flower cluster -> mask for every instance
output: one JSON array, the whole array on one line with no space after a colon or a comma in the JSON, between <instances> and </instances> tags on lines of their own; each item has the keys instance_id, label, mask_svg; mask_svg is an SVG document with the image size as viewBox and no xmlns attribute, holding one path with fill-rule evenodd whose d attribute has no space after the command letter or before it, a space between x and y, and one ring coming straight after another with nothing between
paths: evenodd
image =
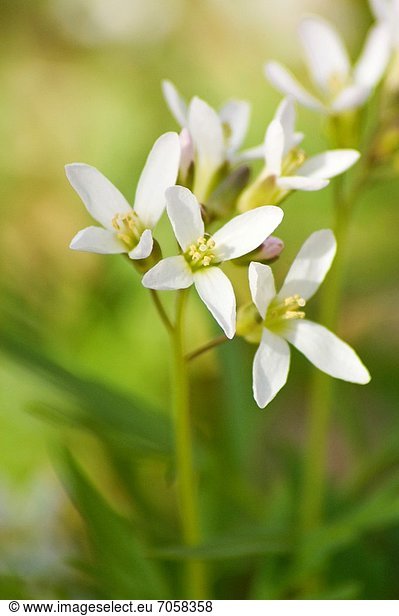
<instances>
[{"instance_id":1,"label":"flower cluster","mask_svg":"<svg viewBox=\"0 0 399 616\"><path fill-rule=\"evenodd\" d=\"M187 103L170 81L163 81L162 88L167 104L180 128L180 133L168 132L155 142L142 172L132 208L119 190L95 168L82 164L67 165L67 177L90 213L103 227L89 227L79 232L71 242L72 249L100 253L126 253L141 274L143 286L156 292L186 289L192 285L229 340L236 334L258 345L253 364L253 388L255 401L263 409L286 383L290 361L289 342L318 368L333 377L356 383L367 383L371 377L353 349L323 326L306 319L307 303L317 291L335 258L336 244L333 232L327 229L316 231L305 241L287 275L280 291L276 292L271 265L285 246L281 240L271 235L282 221L284 213L280 206L293 191L320 191L335 177L351 168L361 156L357 150L339 147L308 157L302 146L304 135L296 130L295 101L336 118L363 105L383 75L397 41L392 24L398 21L398 2L394 0L370 0L379 22L370 29L361 57L352 69L344 45L331 25L317 17L307 17L301 23L299 32L310 73L318 94L308 93L287 70L274 61L266 64L266 76L285 96L266 130L263 144L241 151L249 120L249 103L232 99L218 111L196 96ZM237 308L233 284L222 268L227 261L247 267L252 303ZM152 233L165 209L178 243L177 254L164 257ZM263 161L260 173L250 181L250 167L253 160Z\"/></svg>"}]
</instances>

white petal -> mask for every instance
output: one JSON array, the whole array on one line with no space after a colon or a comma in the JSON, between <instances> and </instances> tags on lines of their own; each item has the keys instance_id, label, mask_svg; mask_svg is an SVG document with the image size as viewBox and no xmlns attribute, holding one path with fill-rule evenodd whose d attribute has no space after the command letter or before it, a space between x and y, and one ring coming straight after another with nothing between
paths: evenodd
<instances>
[{"instance_id":1,"label":"white petal","mask_svg":"<svg viewBox=\"0 0 399 616\"><path fill-rule=\"evenodd\" d=\"M195 152L195 192L200 200L205 199L211 181L215 173L225 161L225 146L223 130L219 116L207 103L195 96L189 105L188 120L188 127L193 140Z\"/></svg>"},{"instance_id":2,"label":"white petal","mask_svg":"<svg viewBox=\"0 0 399 616\"><path fill-rule=\"evenodd\" d=\"M264 408L276 395L286 383L289 370L290 360L290 352L289 347L285 340L264 328L260 345L255 355L253 366L253 392L255 400L260 408Z\"/></svg>"},{"instance_id":3,"label":"white petal","mask_svg":"<svg viewBox=\"0 0 399 616\"><path fill-rule=\"evenodd\" d=\"M350 62L345 48L336 30L327 22L319 17L312 16L303 19L299 28L299 35L305 51L308 67L314 81L323 91L330 92L330 87L331 79L337 77L345 80L349 74L350 68Z\"/></svg>"},{"instance_id":4,"label":"white petal","mask_svg":"<svg viewBox=\"0 0 399 616\"><path fill-rule=\"evenodd\" d=\"M151 254L153 246L153 238L152 233L150 229L145 229L140 238L139 242L136 247L131 250L128 254L131 259L143 259L147 258Z\"/></svg>"},{"instance_id":5,"label":"white petal","mask_svg":"<svg viewBox=\"0 0 399 616\"><path fill-rule=\"evenodd\" d=\"M252 299L258 310L261 317L264 319L269 305L276 295L274 279L271 268L267 265L255 262L251 262L249 266L249 282Z\"/></svg>"},{"instance_id":6,"label":"white petal","mask_svg":"<svg viewBox=\"0 0 399 616\"><path fill-rule=\"evenodd\" d=\"M106 228L113 231L112 220L116 214L130 212L131 208L126 199L114 185L99 171L94 167L81 163L74 163L65 166L67 178L84 203L88 211L95 220L99 222Z\"/></svg>"},{"instance_id":7,"label":"white petal","mask_svg":"<svg viewBox=\"0 0 399 616\"><path fill-rule=\"evenodd\" d=\"M180 144L178 134L173 132L168 132L157 139L150 152L139 180L136 192L134 208L140 219L146 227L152 228L156 225L164 210L166 202L165 197L165 192L167 188L175 184L179 169L180 155Z\"/></svg>"},{"instance_id":8,"label":"white petal","mask_svg":"<svg viewBox=\"0 0 399 616\"><path fill-rule=\"evenodd\" d=\"M174 256L163 259L145 274L142 280L143 287L159 290L173 290L187 288L193 283L193 276L191 270L188 265L183 256Z\"/></svg>"},{"instance_id":9,"label":"white petal","mask_svg":"<svg viewBox=\"0 0 399 616\"><path fill-rule=\"evenodd\" d=\"M162 80L162 89L164 97L169 109L179 125L183 128L187 125L187 120L188 112L186 103L179 93L174 85L171 81L167 80Z\"/></svg>"},{"instance_id":10,"label":"white petal","mask_svg":"<svg viewBox=\"0 0 399 616\"><path fill-rule=\"evenodd\" d=\"M268 126L265 137L265 157L267 172L270 174L278 176L281 174L283 155L285 149L284 130L279 120L273 120Z\"/></svg>"},{"instance_id":11,"label":"white petal","mask_svg":"<svg viewBox=\"0 0 399 616\"><path fill-rule=\"evenodd\" d=\"M280 207L272 206L262 206L244 213L235 217L227 223L219 230L213 234L213 238L216 243L215 252L218 258L222 261L237 258L250 252L261 245L261 244L276 228L280 223L284 214Z\"/></svg>"},{"instance_id":12,"label":"white petal","mask_svg":"<svg viewBox=\"0 0 399 616\"><path fill-rule=\"evenodd\" d=\"M372 90L368 87L358 84L354 84L344 89L335 99L330 106L330 112L334 114L341 113L348 110L355 109L363 105L370 95Z\"/></svg>"},{"instance_id":13,"label":"white petal","mask_svg":"<svg viewBox=\"0 0 399 616\"><path fill-rule=\"evenodd\" d=\"M236 326L236 303L234 291L230 281L220 268L211 266L209 269L202 269L194 273L194 283L199 295L215 319L222 328L229 339L234 337Z\"/></svg>"},{"instance_id":14,"label":"white petal","mask_svg":"<svg viewBox=\"0 0 399 616\"><path fill-rule=\"evenodd\" d=\"M228 149L230 154L234 153L242 144L246 135L248 126L250 110L249 102L243 101L233 100L226 103L219 112L219 116L222 124L227 124L229 127L231 132L230 136L227 140L228 144Z\"/></svg>"},{"instance_id":15,"label":"white petal","mask_svg":"<svg viewBox=\"0 0 399 616\"><path fill-rule=\"evenodd\" d=\"M170 220L177 240L184 252L191 244L195 242L204 235L204 224L201 215L201 208L194 194L187 188L180 186L170 187L166 192L167 212Z\"/></svg>"},{"instance_id":16,"label":"white petal","mask_svg":"<svg viewBox=\"0 0 399 616\"><path fill-rule=\"evenodd\" d=\"M300 176L289 176L277 178L277 185L281 188L285 190L295 190L312 191L316 191L325 188L329 184L329 180L316 178Z\"/></svg>"},{"instance_id":17,"label":"white petal","mask_svg":"<svg viewBox=\"0 0 399 616\"><path fill-rule=\"evenodd\" d=\"M321 102L306 91L287 69L280 64L274 61L266 64L265 69L266 76L269 80L278 90L284 94L293 96L299 103L308 108L320 111L325 111L325 109Z\"/></svg>"},{"instance_id":18,"label":"white petal","mask_svg":"<svg viewBox=\"0 0 399 616\"><path fill-rule=\"evenodd\" d=\"M328 179L332 178L342 173L354 165L360 157L360 153L356 150L350 149L346 149L338 150L334 150L328 151L310 158L299 168L298 173L299 175L313 178Z\"/></svg>"},{"instance_id":19,"label":"white petal","mask_svg":"<svg viewBox=\"0 0 399 616\"><path fill-rule=\"evenodd\" d=\"M295 132L296 113L295 112L294 99L291 97L286 97L280 104L275 115L275 119L280 121L284 132L284 155L288 153L293 147L298 144L298 135L302 135Z\"/></svg>"},{"instance_id":20,"label":"white petal","mask_svg":"<svg viewBox=\"0 0 399 616\"><path fill-rule=\"evenodd\" d=\"M390 5L392 2L392 0L369 0L370 6L376 18L382 21L389 20L391 16Z\"/></svg>"},{"instance_id":21,"label":"white petal","mask_svg":"<svg viewBox=\"0 0 399 616\"><path fill-rule=\"evenodd\" d=\"M370 374L353 349L334 334L324 327L316 323L305 320L294 320L290 324L283 336L302 353L318 368L324 372L332 376L343 380L361 384L367 384L370 380Z\"/></svg>"},{"instance_id":22,"label":"white petal","mask_svg":"<svg viewBox=\"0 0 399 616\"><path fill-rule=\"evenodd\" d=\"M372 88L379 82L386 68L391 55L390 36L388 29L385 25L380 24L371 28L368 34L363 50L354 70L354 77L357 84Z\"/></svg>"},{"instance_id":23,"label":"white petal","mask_svg":"<svg viewBox=\"0 0 399 616\"><path fill-rule=\"evenodd\" d=\"M305 241L295 259L286 277L282 287L277 297L282 300L298 293L303 299L307 300L312 297L317 290L330 268L336 252L336 243L334 235L330 229L323 229L315 232Z\"/></svg>"},{"instance_id":24,"label":"white petal","mask_svg":"<svg viewBox=\"0 0 399 616\"><path fill-rule=\"evenodd\" d=\"M242 162L255 160L264 159L265 155L265 148L264 143L247 149L240 152L235 161Z\"/></svg>"},{"instance_id":25,"label":"white petal","mask_svg":"<svg viewBox=\"0 0 399 616\"><path fill-rule=\"evenodd\" d=\"M300 132L296 132L294 133L293 142L293 147L295 147L297 146L303 141L304 137L304 133Z\"/></svg>"},{"instance_id":26,"label":"white petal","mask_svg":"<svg viewBox=\"0 0 399 616\"><path fill-rule=\"evenodd\" d=\"M78 232L72 240L69 247L74 250L104 254L115 254L127 252L127 248L116 236L116 234L108 230L99 227L91 226Z\"/></svg>"}]
</instances>

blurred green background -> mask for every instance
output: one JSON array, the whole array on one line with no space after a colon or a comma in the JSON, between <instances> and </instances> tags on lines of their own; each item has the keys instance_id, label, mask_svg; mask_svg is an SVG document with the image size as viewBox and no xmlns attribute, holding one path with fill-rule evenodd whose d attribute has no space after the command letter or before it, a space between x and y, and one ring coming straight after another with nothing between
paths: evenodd
<instances>
[{"instance_id":1,"label":"blurred green background","mask_svg":"<svg viewBox=\"0 0 399 616\"><path fill-rule=\"evenodd\" d=\"M0 598L181 597L179 534L175 503L168 403L169 388L168 341L137 275L122 258L70 252L68 245L75 232L92 222L65 178L63 167L67 162L86 162L99 168L132 202L136 183L152 142L163 132L177 128L161 97L160 80L169 77L188 99L196 93L217 108L228 98L248 99L253 106L247 147L260 143L280 97L263 78L263 62L274 57L303 72L295 30L300 14L313 10L335 21L356 57L371 18L365 1L227 0L48 0L0 2L1 138L2 221L0 228ZM374 378L366 388L336 383L337 400L330 437L327 523L308 551L308 572L323 572L325 597L399 598L397 578L399 551L399 417L397 412L399 331L397 269L399 246L398 180L375 184L359 202L352 230L340 334L357 349ZM238 340L192 364L193 407L202 510L214 596L226 599L310 596L291 560L306 428L306 400L312 368L295 352L288 385L266 411L260 411L251 398L251 365L254 349ZM311 231L331 225L331 188L312 194L298 193L287 202L285 222L277 230L287 247L274 269L280 280L300 246ZM299 129L306 133L305 149L312 154L326 148L321 118L299 109ZM191 348L219 332L194 294L189 305L195 328L190 333ZM162 244L170 247L171 237L165 218L158 229ZM248 297L244 273L238 273L239 297Z\"/></svg>"}]
</instances>

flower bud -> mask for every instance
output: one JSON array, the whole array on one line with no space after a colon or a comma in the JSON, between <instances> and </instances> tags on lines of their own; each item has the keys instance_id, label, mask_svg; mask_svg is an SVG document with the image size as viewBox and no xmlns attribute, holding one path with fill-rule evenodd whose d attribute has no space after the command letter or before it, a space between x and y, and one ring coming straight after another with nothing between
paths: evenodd
<instances>
[{"instance_id":1,"label":"flower bud","mask_svg":"<svg viewBox=\"0 0 399 616\"><path fill-rule=\"evenodd\" d=\"M247 184L250 176L250 170L248 166L241 166L225 177L213 191L207 201L206 208L209 214L213 218L224 218L229 217L235 208L238 197Z\"/></svg>"},{"instance_id":2,"label":"flower bud","mask_svg":"<svg viewBox=\"0 0 399 616\"><path fill-rule=\"evenodd\" d=\"M284 248L284 243L280 238L273 236L269 236L257 249L232 261L234 264L241 266L247 266L252 261L259 262L265 264L270 264L276 261L279 257Z\"/></svg>"},{"instance_id":3,"label":"flower bud","mask_svg":"<svg viewBox=\"0 0 399 616\"><path fill-rule=\"evenodd\" d=\"M194 160L194 148L191 136L187 128L183 128L179 135L180 146L181 150L181 154L179 170L179 183L183 185L187 186L188 182L192 183L193 168Z\"/></svg>"},{"instance_id":4,"label":"flower bud","mask_svg":"<svg viewBox=\"0 0 399 616\"><path fill-rule=\"evenodd\" d=\"M399 49L396 49L392 60L388 70L384 84L383 94L387 99L393 97L397 98L399 93Z\"/></svg>"},{"instance_id":5,"label":"flower bud","mask_svg":"<svg viewBox=\"0 0 399 616\"><path fill-rule=\"evenodd\" d=\"M369 158L372 165L388 165L394 161L395 155L397 155L399 151L399 124L396 118L391 118L391 121L388 121L381 125L376 133L374 140L370 149Z\"/></svg>"},{"instance_id":6,"label":"flower bud","mask_svg":"<svg viewBox=\"0 0 399 616\"><path fill-rule=\"evenodd\" d=\"M238 209L240 212L244 212L260 206L269 205L277 205L281 200L281 196L286 193L277 186L277 176L273 174L262 173L241 195L238 202Z\"/></svg>"}]
</instances>

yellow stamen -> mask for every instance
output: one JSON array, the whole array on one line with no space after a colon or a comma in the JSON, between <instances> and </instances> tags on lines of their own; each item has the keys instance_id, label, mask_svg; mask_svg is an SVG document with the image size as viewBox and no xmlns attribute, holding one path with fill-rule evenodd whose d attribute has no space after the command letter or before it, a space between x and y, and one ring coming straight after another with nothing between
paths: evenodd
<instances>
[{"instance_id":1,"label":"yellow stamen","mask_svg":"<svg viewBox=\"0 0 399 616\"><path fill-rule=\"evenodd\" d=\"M269 328L277 328L288 320L299 319L305 318L305 312L298 309L303 308L306 304L305 299L296 293L295 295L286 298L280 303L273 301L269 307L265 320L265 326Z\"/></svg>"},{"instance_id":2,"label":"yellow stamen","mask_svg":"<svg viewBox=\"0 0 399 616\"><path fill-rule=\"evenodd\" d=\"M126 246L130 250L134 248L138 243L144 228L136 213L133 211L123 213L119 213L114 216L112 220L112 225L117 232L117 236Z\"/></svg>"},{"instance_id":3,"label":"yellow stamen","mask_svg":"<svg viewBox=\"0 0 399 616\"><path fill-rule=\"evenodd\" d=\"M208 267L216 262L216 256L212 251L215 247L215 241L208 235L206 234L198 238L195 244L190 245L186 252L184 254L186 260L192 269L197 270L203 267Z\"/></svg>"}]
</instances>

